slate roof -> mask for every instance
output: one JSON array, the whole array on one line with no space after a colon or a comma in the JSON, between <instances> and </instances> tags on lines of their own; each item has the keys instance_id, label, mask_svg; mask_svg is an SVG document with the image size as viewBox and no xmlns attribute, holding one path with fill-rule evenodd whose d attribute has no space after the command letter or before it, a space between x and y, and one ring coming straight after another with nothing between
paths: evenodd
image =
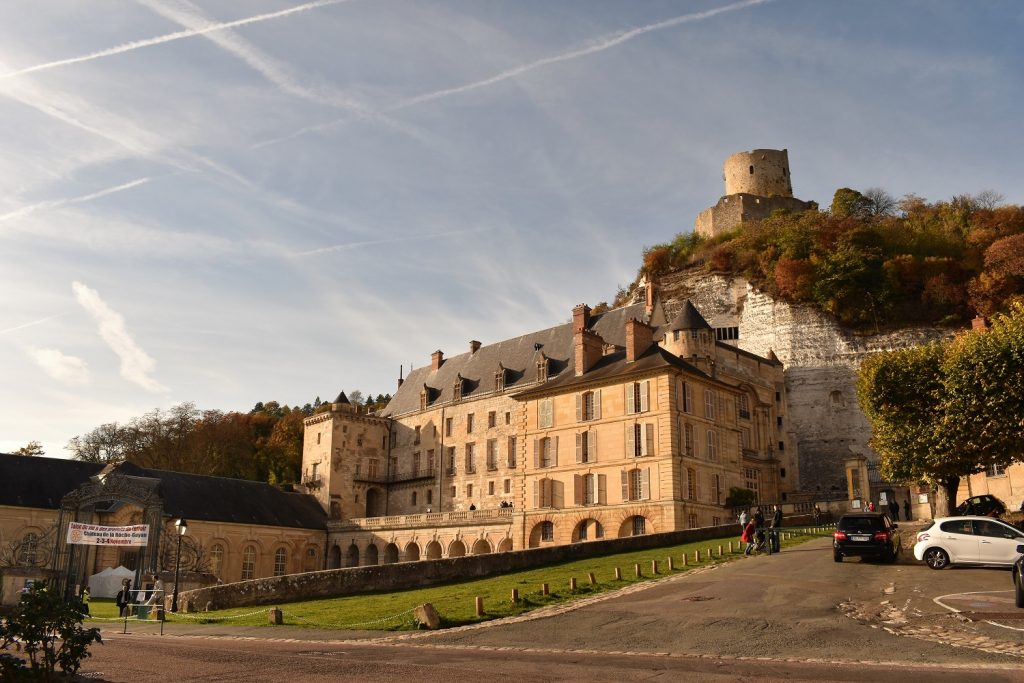
<instances>
[{"instance_id":1,"label":"slate roof","mask_svg":"<svg viewBox=\"0 0 1024 683\"><path fill-rule=\"evenodd\" d=\"M165 515L195 520L296 528L325 529L327 516L314 497L307 494L286 492L272 485L260 482L142 468L130 463L122 463L109 470L125 476L150 479L163 499ZM0 454L0 505L58 509L62 498L104 469L104 465L57 458L35 457Z\"/></svg>"},{"instance_id":2,"label":"slate roof","mask_svg":"<svg viewBox=\"0 0 1024 683\"><path fill-rule=\"evenodd\" d=\"M49 509L59 509L61 500L66 494L103 469L103 465L78 461L49 457L0 454L0 505Z\"/></svg>"},{"instance_id":3,"label":"slate roof","mask_svg":"<svg viewBox=\"0 0 1024 683\"><path fill-rule=\"evenodd\" d=\"M699 312L689 299L687 299L680 311L667 328L672 331L702 329L711 329L710 325L706 320Z\"/></svg>"},{"instance_id":4,"label":"slate roof","mask_svg":"<svg viewBox=\"0 0 1024 683\"><path fill-rule=\"evenodd\" d=\"M394 416L420 410L420 393L425 385L431 389L431 403L446 403L452 401L455 383L460 375L464 380L462 398L466 400L493 393L495 374L502 365L506 371L505 392L532 386L537 381L537 363L543 354L550 359L549 377L573 376L574 372L574 337L571 321L561 325L481 347L474 353L467 352L444 360L440 368L436 371L429 365L412 370L387 405L379 414L385 416ZM601 336L605 342L621 347L625 346L625 322L632 318L645 320L644 304L638 303L591 316L588 328Z\"/></svg>"}]
</instances>

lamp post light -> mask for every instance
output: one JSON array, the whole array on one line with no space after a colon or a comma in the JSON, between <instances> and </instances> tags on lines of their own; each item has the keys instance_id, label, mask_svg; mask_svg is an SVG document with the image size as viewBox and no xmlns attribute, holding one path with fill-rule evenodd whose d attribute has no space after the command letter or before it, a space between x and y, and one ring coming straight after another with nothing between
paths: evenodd
<instances>
[{"instance_id":1,"label":"lamp post light","mask_svg":"<svg viewBox=\"0 0 1024 683\"><path fill-rule=\"evenodd\" d=\"M182 537L186 534L187 528L187 521L183 518L179 518L175 523L178 533L177 549L176 556L174 580L174 585L171 610L175 614L178 610L178 597L179 587L178 582L180 565L181 545Z\"/></svg>"}]
</instances>

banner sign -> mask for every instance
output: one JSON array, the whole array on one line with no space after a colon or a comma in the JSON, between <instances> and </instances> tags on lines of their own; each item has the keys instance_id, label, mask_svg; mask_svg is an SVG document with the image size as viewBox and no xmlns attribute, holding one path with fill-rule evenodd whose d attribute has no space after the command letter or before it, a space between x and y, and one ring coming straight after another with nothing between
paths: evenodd
<instances>
[{"instance_id":1,"label":"banner sign","mask_svg":"<svg viewBox=\"0 0 1024 683\"><path fill-rule=\"evenodd\" d=\"M70 522L68 528L67 543L71 544L86 545L140 546L144 546L148 543L149 525L113 526L103 526L87 524L76 522Z\"/></svg>"}]
</instances>

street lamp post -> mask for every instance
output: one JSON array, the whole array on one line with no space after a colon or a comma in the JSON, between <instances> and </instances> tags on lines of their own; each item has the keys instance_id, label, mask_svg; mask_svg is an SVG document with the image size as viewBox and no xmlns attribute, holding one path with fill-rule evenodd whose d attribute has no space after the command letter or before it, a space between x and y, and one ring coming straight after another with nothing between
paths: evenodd
<instances>
[{"instance_id":1,"label":"street lamp post","mask_svg":"<svg viewBox=\"0 0 1024 683\"><path fill-rule=\"evenodd\" d=\"M178 597L179 587L178 582L180 565L181 545L182 537L186 534L187 528L187 524L185 518L180 518L174 523L178 531L178 536L176 558L174 580L174 585L171 610L175 614L178 610Z\"/></svg>"}]
</instances>

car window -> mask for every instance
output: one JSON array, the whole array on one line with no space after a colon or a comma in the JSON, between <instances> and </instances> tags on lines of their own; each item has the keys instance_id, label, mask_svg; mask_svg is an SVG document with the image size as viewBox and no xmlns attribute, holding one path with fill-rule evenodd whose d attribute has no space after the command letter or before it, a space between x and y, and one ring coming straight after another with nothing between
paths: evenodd
<instances>
[{"instance_id":1,"label":"car window","mask_svg":"<svg viewBox=\"0 0 1024 683\"><path fill-rule=\"evenodd\" d=\"M839 529L849 532L872 532L883 528L880 517L870 517L848 516L841 519L839 525Z\"/></svg>"},{"instance_id":2,"label":"car window","mask_svg":"<svg viewBox=\"0 0 1024 683\"><path fill-rule=\"evenodd\" d=\"M985 520L975 520L973 523L976 535L989 537L1015 539L1020 535L1011 529L997 522Z\"/></svg>"},{"instance_id":3,"label":"car window","mask_svg":"<svg viewBox=\"0 0 1024 683\"><path fill-rule=\"evenodd\" d=\"M932 528L935 524L936 523L933 520L927 521L921 529L922 532L927 531Z\"/></svg>"},{"instance_id":4,"label":"car window","mask_svg":"<svg viewBox=\"0 0 1024 683\"><path fill-rule=\"evenodd\" d=\"M951 520L942 523L940 526L941 531L945 532L972 535L974 534L971 520Z\"/></svg>"}]
</instances>

